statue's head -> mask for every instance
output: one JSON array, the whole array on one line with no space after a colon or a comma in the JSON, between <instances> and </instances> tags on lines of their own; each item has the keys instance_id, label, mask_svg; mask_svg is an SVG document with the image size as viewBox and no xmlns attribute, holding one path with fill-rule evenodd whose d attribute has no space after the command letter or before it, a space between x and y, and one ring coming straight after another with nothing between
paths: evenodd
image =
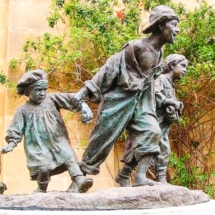
<instances>
[{"instance_id":1,"label":"statue's head","mask_svg":"<svg viewBox=\"0 0 215 215\"><path fill-rule=\"evenodd\" d=\"M47 87L48 82L46 74L42 69L36 69L38 70L34 70L26 72L17 83L17 93L21 95L25 95L27 96L32 100L37 103L41 103L44 98L45 98Z\"/></svg>"},{"instance_id":2,"label":"statue's head","mask_svg":"<svg viewBox=\"0 0 215 215\"><path fill-rule=\"evenodd\" d=\"M160 5L152 9L150 13L149 20L149 26L143 30L144 35L145 34L152 33L159 31L160 31L159 26L159 24L164 24L169 21L174 20L176 20L178 24L179 20L179 18L175 13L170 7L164 5Z\"/></svg>"},{"instance_id":3,"label":"statue's head","mask_svg":"<svg viewBox=\"0 0 215 215\"><path fill-rule=\"evenodd\" d=\"M174 81L177 80L179 80L186 74L188 65L188 61L184 55L176 54L171 54L166 57L166 58L163 65L163 69L162 73L164 74L171 73L171 75Z\"/></svg>"}]
</instances>

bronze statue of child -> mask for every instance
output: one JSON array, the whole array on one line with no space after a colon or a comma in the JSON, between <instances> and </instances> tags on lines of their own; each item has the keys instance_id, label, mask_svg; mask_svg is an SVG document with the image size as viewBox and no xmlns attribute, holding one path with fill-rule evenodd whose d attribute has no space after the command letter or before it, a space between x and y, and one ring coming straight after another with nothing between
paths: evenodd
<instances>
[{"instance_id":1,"label":"bronze statue of child","mask_svg":"<svg viewBox=\"0 0 215 215\"><path fill-rule=\"evenodd\" d=\"M170 145L168 135L170 128L173 123L178 121L182 111L183 107L183 103L177 100L175 94L175 87L174 82L181 79L185 75L187 71L188 64L188 60L182 55L176 54L171 54L165 59L163 67L162 73L155 81L155 90L156 112L159 124L161 131L161 137L159 142L160 150L160 154L155 156L153 160L153 164L155 167L156 181L163 183L167 183L166 178L166 173L169 159L170 151ZM137 161L132 163L134 165L130 165L127 161L128 155L133 153L132 150L132 143L128 140L126 144L126 149L123 158L120 160L125 163L124 165L116 177L116 180L119 185L123 187L130 186L129 176L131 172L138 163Z\"/></svg>"},{"instance_id":2,"label":"bronze statue of child","mask_svg":"<svg viewBox=\"0 0 215 215\"><path fill-rule=\"evenodd\" d=\"M166 176L167 168L169 160L170 152L170 144L168 136L170 128L173 123L178 122L180 116L183 108L183 103L177 100L175 94L175 87L174 82L179 80L186 74L188 65L188 60L182 55L176 54L172 54L167 56L165 60L162 74L155 81L155 96L157 108L156 107L156 112L161 130L162 134L159 143L161 153L154 158L154 162L156 178L157 181L163 183L167 183Z\"/></svg>"},{"instance_id":3,"label":"bronze statue of child","mask_svg":"<svg viewBox=\"0 0 215 215\"><path fill-rule=\"evenodd\" d=\"M150 36L135 40L127 43L120 52L115 54L109 58L91 80L85 82L85 86L75 95L75 100L78 102L88 97L93 102L100 102L96 123L91 133L89 141L80 164L82 171L86 174L99 174L100 170L100 165L104 162L113 146L122 132L126 129L128 136L128 140L132 142L133 152L128 161L131 166L136 166L136 162L138 162L137 170L135 176L133 186L141 186L158 184L154 181L146 178L146 172L154 156L160 153L159 141L161 136L161 130L156 115L154 84L154 79L161 73L163 57L162 47L167 43L174 43L176 37L179 32L178 26L179 18L172 9L164 5L160 5L152 9L149 18L149 26L142 31ZM125 171L132 171L131 167Z\"/></svg>"},{"instance_id":4,"label":"bronze statue of child","mask_svg":"<svg viewBox=\"0 0 215 215\"><path fill-rule=\"evenodd\" d=\"M46 93L48 86L46 74L43 70L37 69L25 73L18 82L17 87L18 94L27 96L29 99L21 106L17 109L14 117L6 133L5 139L8 144L1 149L1 153L4 154L13 150L22 139L24 135L24 146L27 162L27 166L29 170L31 179L37 181L38 187L35 192L46 192L50 178L53 175L59 174L67 170L69 173L73 182L77 184L78 192L86 192L93 184L92 179L84 177L80 167L79 167L77 158L70 144L69 136L65 125L60 113L61 108L74 112L81 111L82 115L82 122L86 124L92 120L92 112L86 103L81 102L77 105L73 105L73 98L75 94L71 93ZM72 193L72 186L67 191Z\"/></svg>"}]
</instances>

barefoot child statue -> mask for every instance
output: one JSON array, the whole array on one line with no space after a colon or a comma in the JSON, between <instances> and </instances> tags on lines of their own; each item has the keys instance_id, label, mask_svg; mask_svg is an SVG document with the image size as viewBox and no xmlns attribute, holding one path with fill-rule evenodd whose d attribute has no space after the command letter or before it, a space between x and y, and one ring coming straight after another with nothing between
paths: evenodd
<instances>
[{"instance_id":1,"label":"barefoot child statue","mask_svg":"<svg viewBox=\"0 0 215 215\"><path fill-rule=\"evenodd\" d=\"M166 173L169 159L170 151L170 145L168 136L170 128L173 123L178 121L183 108L183 103L177 100L175 94L175 88L174 81L180 80L187 72L188 62L186 58L182 55L176 54L171 54L165 59L162 73L155 81L155 90L156 112L159 124L161 131L161 137L159 141L160 150L160 154L155 156L153 161L155 167L156 181L163 183L167 183L166 178ZM125 187L130 186L130 182L129 179L131 171L139 164L134 158L131 163L130 158L135 156L133 156L133 149L132 142L128 140L126 144L126 149L123 158L120 160L125 163L121 170L117 173L119 174L115 177L117 182L120 186Z\"/></svg>"},{"instance_id":2,"label":"barefoot child statue","mask_svg":"<svg viewBox=\"0 0 215 215\"><path fill-rule=\"evenodd\" d=\"M110 57L91 80L85 82L85 86L75 96L77 102L84 100L88 96L92 102L100 102L100 105L95 126L91 133L89 142L80 165L83 171L87 174L98 174L100 170L100 166L106 159L113 145L117 140L121 133L126 129L128 134L128 138L132 143L134 150L134 159L139 162L133 186L154 185L154 181L147 179L146 174L147 169L151 162L152 157L160 153L160 149L158 144L161 135L161 131L157 120L155 107L154 78L160 74L162 66L162 59L163 55L162 48L165 43L174 43L176 36L179 32L178 25L179 19L172 9L164 5L160 5L151 10L149 21L150 25L142 32L149 35L148 37L128 42L120 52Z\"/></svg>"},{"instance_id":3,"label":"barefoot child statue","mask_svg":"<svg viewBox=\"0 0 215 215\"><path fill-rule=\"evenodd\" d=\"M93 183L92 179L85 177L80 169L76 156L70 144L68 133L65 125L60 113L61 108L74 112L81 111L82 113L82 122L86 124L92 120L92 112L86 103L82 102L77 105L72 104L74 93L50 93L46 94L48 83L45 72L40 69L27 72L22 76L17 85L18 94L27 96L29 99L22 106L17 109L14 117L6 133L5 139L8 144L1 149L1 153L4 154L13 150L22 139L24 135L24 147L27 160L27 166L29 170L31 179L37 181L38 187L36 192L46 192L49 181L51 176L61 173L67 170L69 173L73 182L77 184L78 190L80 192L86 192L91 187ZM72 188L70 187L67 192L70 192Z\"/></svg>"}]
</instances>

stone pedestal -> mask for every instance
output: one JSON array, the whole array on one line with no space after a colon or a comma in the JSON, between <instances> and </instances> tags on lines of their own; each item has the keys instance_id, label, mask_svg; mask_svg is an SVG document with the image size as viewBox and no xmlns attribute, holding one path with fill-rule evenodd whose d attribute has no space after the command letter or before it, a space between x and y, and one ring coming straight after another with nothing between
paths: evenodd
<instances>
[{"instance_id":1,"label":"stone pedestal","mask_svg":"<svg viewBox=\"0 0 215 215\"><path fill-rule=\"evenodd\" d=\"M169 185L158 185L154 186L133 187L123 188L113 188L91 192L85 193L70 193L55 191L50 192L46 193L36 193L25 195L4 195L0 196L0 209L27 210L113 210L136 209L150 209L170 207L190 205L201 203L209 201L209 197L203 192L198 190L190 190L184 187Z\"/></svg>"}]
</instances>

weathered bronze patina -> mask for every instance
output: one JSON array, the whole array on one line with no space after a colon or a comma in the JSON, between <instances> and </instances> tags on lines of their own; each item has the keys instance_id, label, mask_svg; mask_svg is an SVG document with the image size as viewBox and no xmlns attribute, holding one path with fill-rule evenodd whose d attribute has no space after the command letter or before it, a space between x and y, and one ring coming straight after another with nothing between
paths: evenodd
<instances>
[{"instance_id":1,"label":"weathered bronze patina","mask_svg":"<svg viewBox=\"0 0 215 215\"><path fill-rule=\"evenodd\" d=\"M155 103L154 78L161 73L162 63L162 46L166 43L173 43L179 31L177 26L179 19L172 9L164 5L160 5L152 10L149 18L150 24L143 32L152 34L147 38L136 40L129 42L123 47L122 51L109 58L106 63L91 80L85 82L85 87L78 92L75 97L77 102L83 100L88 96L92 102L101 102L97 118L96 124L91 134L88 146L83 156L83 159L80 165L83 171L87 174L98 174L100 165L104 162L112 147L115 142L125 128L128 134L128 144L130 144L133 152L127 159L129 165L127 171L133 170L133 166L138 165L134 181L133 186L152 185L157 183L146 178L146 171L151 161L152 157L160 153L159 141L161 136L161 132L156 115Z\"/></svg>"},{"instance_id":2,"label":"weathered bronze patina","mask_svg":"<svg viewBox=\"0 0 215 215\"><path fill-rule=\"evenodd\" d=\"M172 124L178 122L183 109L183 103L176 99L174 82L180 80L186 74L188 65L188 61L183 55L175 54L171 54L166 58L164 62L163 73L155 81L155 92L156 104L157 108L156 112L161 130L162 134L159 143L161 153L154 158L154 162L156 178L157 182L167 183L166 176L167 168L169 160L170 152L171 152L169 139L168 135Z\"/></svg>"},{"instance_id":3,"label":"weathered bronze patina","mask_svg":"<svg viewBox=\"0 0 215 215\"><path fill-rule=\"evenodd\" d=\"M73 112L82 111L82 121L86 124L92 120L92 112L86 103L82 102L77 105L72 104L74 93L52 93L46 94L47 84L46 74L42 69L26 72L19 81L17 85L18 94L27 96L30 98L22 106L17 109L14 117L6 133L5 141L9 144L2 148L1 153L9 153L21 141L24 135L24 147L27 160L27 166L30 172L31 179L37 181L38 185L36 192L46 192L48 184L50 180L50 176L61 173L67 170L70 175L72 180L77 184L78 192L86 192L91 187L93 183L92 179L85 177L80 169L76 156L70 144L68 133L65 125L59 110L63 108ZM72 192L72 186L67 190Z\"/></svg>"},{"instance_id":4,"label":"weathered bronze patina","mask_svg":"<svg viewBox=\"0 0 215 215\"><path fill-rule=\"evenodd\" d=\"M169 159L170 151L170 145L168 136L170 128L173 123L178 121L182 111L183 107L182 103L176 99L175 92L175 88L174 81L179 80L186 74L188 63L187 59L183 55L175 54L171 54L165 59L162 73L155 81L155 90L156 112L159 124L161 131L161 137L159 141L160 154L155 156L153 160L153 164L155 168L156 180L162 183L167 183L166 177L166 173ZM134 156L133 153L134 153L132 145L129 141L127 143L123 158L120 160L125 163L125 164L116 177L116 181L118 181L120 185L126 187L131 185L129 179L131 171L136 167L134 161L132 164L128 162L129 158Z\"/></svg>"}]
</instances>

